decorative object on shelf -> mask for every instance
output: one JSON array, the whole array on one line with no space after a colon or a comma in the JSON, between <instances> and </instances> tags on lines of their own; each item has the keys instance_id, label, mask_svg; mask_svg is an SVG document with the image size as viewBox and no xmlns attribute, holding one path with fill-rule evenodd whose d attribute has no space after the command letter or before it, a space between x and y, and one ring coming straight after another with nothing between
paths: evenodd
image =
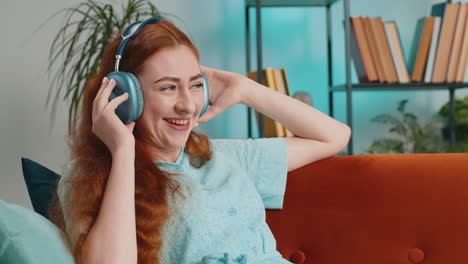
<instances>
[{"instance_id":1,"label":"decorative object on shelf","mask_svg":"<svg viewBox=\"0 0 468 264\"><path fill-rule=\"evenodd\" d=\"M59 13L65 13L65 22L56 35L50 47L48 71L54 72L50 89L48 95L46 105L52 101L51 120L54 121L58 102L63 95L62 101L70 100L68 127L69 133L74 130L76 117L87 78L95 74L101 61L101 56L107 45L125 25L144 18L161 14L149 0L127 0L122 7L122 11L118 12L112 4L103 4L93 0L86 0L63 10Z\"/></svg>"},{"instance_id":2,"label":"decorative object on shelf","mask_svg":"<svg viewBox=\"0 0 468 264\"><path fill-rule=\"evenodd\" d=\"M306 92L296 92L292 97L308 105L313 106L313 101L311 96Z\"/></svg>"},{"instance_id":3,"label":"decorative object on shelf","mask_svg":"<svg viewBox=\"0 0 468 264\"><path fill-rule=\"evenodd\" d=\"M382 138L374 141L367 151L370 154L397 153L436 153L447 152L448 146L443 140L441 133L441 129L442 121L436 119L423 126L419 124L417 116L412 113L405 111L405 107L408 102L407 99L399 102L397 109L400 115L400 119L388 114L381 114L374 117L371 121L373 122L390 125L389 132L396 136L395 137L387 138Z\"/></svg>"},{"instance_id":4,"label":"decorative object on shelf","mask_svg":"<svg viewBox=\"0 0 468 264\"><path fill-rule=\"evenodd\" d=\"M455 112L454 116L455 120L454 127L455 125L455 132L457 139L457 143L450 147L449 152L457 152L455 153L464 152L468 152L468 95L463 99L455 99ZM449 102L448 102L442 106L438 112L444 119L445 126L442 129L442 133L444 140L448 141L450 136L448 124L449 112Z\"/></svg>"}]
</instances>

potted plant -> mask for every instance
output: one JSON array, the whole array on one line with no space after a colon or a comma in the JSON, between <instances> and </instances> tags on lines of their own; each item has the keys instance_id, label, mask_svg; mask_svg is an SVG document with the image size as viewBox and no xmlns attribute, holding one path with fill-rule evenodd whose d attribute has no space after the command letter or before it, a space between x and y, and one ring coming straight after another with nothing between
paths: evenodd
<instances>
[{"instance_id":1,"label":"potted plant","mask_svg":"<svg viewBox=\"0 0 468 264\"><path fill-rule=\"evenodd\" d=\"M386 153L433 153L446 152L448 148L447 144L444 142L440 132L440 128L442 123L440 120L433 120L424 126L419 124L417 116L412 113L405 111L405 107L408 101L407 99L399 102L397 109L400 117L399 118L388 114L379 114L370 121L390 125L389 132L394 136L390 138L382 138L374 141L367 151L369 154Z\"/></svg>"},{"instance_id":2,"label":"potted plant","mask_svg":"<svg viewBox=\"0 0 468 264\"><path fill-rule=\"evenodd\" d=\"M55 118L58 100L69 101L68 117L68 133L74 130L76 117L80 105L85 83L88 78L97 72L103 52L110 41L129 23L149 17L161 14L149 0L127 0L122 6L120 12L110 4L103 4L93 0L87 0L72 7L61 10L56 15L64 14L65 18L63 24L53 39L49 54L48 72L53 74L50 88L48 93L46 105L52 104L51 115L52 125Z\"/></svg>"},{"instance_id":3,"label":"potted plant","mask_svg":"<svg viewBox=\"0 0 468 264\"><path fill-rule=\"evenodd\" d=\"M468 152L468 95L463 99L455 99L455 108L454 121L456 140L456 144L450 147L450 152ZM439 113L444 119L444 123L445 125L442 130L442 134L445 140L448 142L450 137L448 124L449 112L449 101L440 108Z\"/></svg>"}]
</instances>

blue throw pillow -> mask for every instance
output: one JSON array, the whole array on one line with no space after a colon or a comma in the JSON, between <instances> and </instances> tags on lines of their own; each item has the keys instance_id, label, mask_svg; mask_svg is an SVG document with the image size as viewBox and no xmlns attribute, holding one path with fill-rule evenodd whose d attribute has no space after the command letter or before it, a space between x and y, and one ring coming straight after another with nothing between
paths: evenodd
<instances>
[{"instance_id":1,"label":"blue throw pillow","mask_svg":"<svg viewBox=\"0 0 468 264\"><path fill-rule=\"evenodd\" d=\"M47 215L47 210L49 203L56 192L57 184L61 176L60 175L45 167L38 163L26 158L21 157L23 175L26 183L29 195L34 211L49 219Z\"/></svg>"},{"instance_id":2,"label":"blue throw pillow","mask_svg":"<svg viewBox=\"0 0 468 264\"><path fill-rule=\"evenodd\" d=\"M74 264L74 262L67 237L60 229L47 219L31 210L18 205L8 203L0 199L0 263L29 264L45 263L50 264Z\"/></svg>"}]
</instances>

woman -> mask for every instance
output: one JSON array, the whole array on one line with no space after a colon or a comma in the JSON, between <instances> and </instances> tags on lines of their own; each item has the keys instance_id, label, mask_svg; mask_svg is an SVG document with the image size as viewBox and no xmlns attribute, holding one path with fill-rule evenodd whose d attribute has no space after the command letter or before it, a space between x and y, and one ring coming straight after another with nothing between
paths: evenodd
<instances>
[{"instance_id":1,"label":"woman","mask_svg":"<svg viewBox=\"0 0 468 264\"><path fill-rule=\"evenodd\" d=\"M121 41L120 37L115 38L106 50L98 73L88 81L84 89L83 106L77 130L70 138L71 161L57 188L65 217L65 230L70 240L74 256L78 263L288 263L276 249L275 240L265 221L265 208L282 208L287 173L312 162L337 154L347 145L350 135L350 128L300 101L276 92L241 75L200 66L198 52L186 35L167 20L161 20L155 24L147 24L127 45L120 66L121 71L135 73L140 83L145 102L142 116L134 122L125 125L115 114L116 107L128 99L126 94L109 101L109 96L116 83L104 77L113 70L117 48ZM252 140L224 139L212 140L192 130L199 123L204 123L236 104L245 104L282 124L296 136L281 138L265 138ZM210 85L210 108L203 116L199 117L204 102L201 73L205 74Z\"/></svg>"}]
</instances>

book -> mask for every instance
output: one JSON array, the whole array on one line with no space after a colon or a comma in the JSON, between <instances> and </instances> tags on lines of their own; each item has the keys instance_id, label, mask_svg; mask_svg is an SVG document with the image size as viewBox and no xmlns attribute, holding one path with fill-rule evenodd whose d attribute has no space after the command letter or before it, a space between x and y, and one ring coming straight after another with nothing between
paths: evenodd
<instances>
[{"instance_id":1,"label":"book","mask_svg":"<svg viewBox=\"0 0 468 264\"><path fill-rule=\"evenodd\" d=\"M456 82L463 82L465 78L465 72L467 67L468 61L468 12L466 12L464 33L463 34L462 46L460 54L460 59L457 67L456 76Z\"/></svg>"},{"instance_id":2,"label":"book","mask_svg":"<svg viewBox=\"0 0 468 264\"><path fill-rule=\"evenodd\" d=\"M376 69L379 82L385 82L387 81L383 68L382 63L380 59L380 55L378 51L376 38L372 28L371 21L369 17L364 17L363 19L365 32L368 40L371 55Z\"/></svg>"},{"instance_id":3,"label":"book","mask_svg":"<svg viewBox=\"0 0 468 264\"><path fill-rule=\"evenodd\" d=\"M413 69L412 74L411 80L415 82L420 82L422 81L430 46L433 32L434 28L435 17L427 17L423 18L424 24L421 35Z\"/></svg>"},{"instance_id":4,"label":"book","mask_svg":"<svg viewBox=\"0 0 468 264\"><path fill-rule=\"evenodd\" d=\"M468 6L465 4L460 6L458 12L452 46L451 49L446 78L447 82L455 82L456 78L456 73L459 62L462 46L463 34L465 29L466 19L466 14Z\"/></svg>"},{"instance_id":5,"label":"book","mask_svg":"<svg viewBox=\"0 0 468 264\"><path fill-rule=\"evenodd\" d=\"M392 56L393 61L395 66L399 82L402 83L408 83L410 80L407 69L402 48L398 30L396 22L388 22L384 24L386 34L389 44Z\"/></svg>"},{"instance_id":6,"label":"book","mask_svg":"<svg viewBox=\"0 0 468 264\"><path fill-rule=\"evenodd\" d=\"M393 61L385 32L383 21L380 17L370 19L376 37L378 50L383 67L384 72L388 83L397 83L398 79L395 67Z\"/></svg>"},{"instance_id":7,"label":"book","mask_svg":"<svg viewBox=\"0 0 468 264\"><path fill-rule=\"evenodd\" d=\"M407 61L408 65L408 69L410 70L410 75L412 75L414 68L416 60L418 50L420 41L421 39L425 21L427 17L423 17L419 19L418 18L416 25L415 30L413 34L413 38L411 42L411 46L409 52L409 56Z\"/></svg>"},{"instance_id":8,"label":"book","mask_svg":"<svg viewBox=\"0 0 468 264\"><path fill-rule=\"evenodd\" d=\"M456 20L460 4L439 3L433 6L432 11L433 16L442 16L442 25L440 35L439 44L437 50L432 82L437 83L441 83L446 82L447 78L447 71L449 62L451 45L453 40L453 36L455 31Z\"/></svg>"},{"instance_id":9,"label":"book","mask_svg":"<svg viewBox=\"0 0 468 264\"><path fill-rule=\"evenodd\" d=\"M457 16L455 26L455 30L453 34L453 40L451 44L452 46L450 50L450 56L447 68L447 82L455 82L457 71L458 63L460 62L461 48L462 50L463 33L465 29L465 22L467 7L467 5L460 5Z\"/></svg>"},{"instance_id":10,"label":"book","mask_svg":"<svg viewBox=\"0 0 468 264\"><path fill-rule=\"evenodd\" d=\"M287 96L289 96L289 90L286 86L284 78L284 69L273 69L273 72L276 84L277 90L279 92ZM282 133L284 136L288 136L293 134L283 125L282 126L283 130Z\"/></svg>"},{"instance_id":11,"label":"book","mask_svg":"<svg viewBox=\"0 0 468 264\"><path fill-rule=\"evenodd\" d=\"M365 33L363 21L362 17L350 17L352 27L351 34L351 56L353 59L356 71L357 72L359 81L363 83L379 81L377 74L372 58L369 47L369 44Z\"/></svg>"},{"instance_id":12,"label":"book","mask_svg":"<svg viewBox=\"0 0 468 264\"><path fill-rule=\"evenodd\" d=\"M432 82L432 78L436 52L438 45L439 36L441 24L441 18L439 17L434 17L434 23L433 32L431 38L429 52L426 65L426 69L424 75L424 82L428 83Z\"/></svg>"},{"instance_id":13,"label":"book","mask_svg":"<svg viewBox=\"0 0 468 264\"><path fill-rule=\"evenodd\" d=\"M263 116L263 135L259 135L262 137L277 137L276 130L273 120L268 117L264 115ZM247 72L247 77L257 82L257 72ZM261 84L265 85L266 81L265 71L262 71L263 77L263 82L265 82ZM255 115L257 123L259 123L259 113L255 110Z\"/></svg>"},{"instance_id":14,"label":"book","mask_svg":"<svg viewBox=\"0 0 468 264\"><path fill-rule=\"evenodd\" d=\"M268 68L264 69L266 77L266 82L268 87L272 88L274 91L279 92L278 89L278 82L275 77L274 72L275 71L271 68ZM277 137L283 137L285 136L284 129L282 124L274 120L274 126L276 130L276 133Z\"/></svg>"},{"instance_id":15,"label":"book","mask_svg":"<svg viewBox=\"0 0 468 264\"><path fill-rule=\"evenodd\" d=\"M288 91L286 91L286 87L284 82L282 69L273 69L274 79L275 77L277 91L285 95L288 95L289 97Z\"/></svg>"},{"instance_id":16,"label":"book","mask_svg":"<svg viewBox=\"0 0 468 264\"><path fill-rule=\"evenodd\" d=\"M289 81L288 83L287 73L285 68L282 68L280 69L282 74L283 80L284 85L286 93L288 96L292 96L291 95L289 87ZM287 128L283 126L284 127L286 136L294 136L294 134L287 129Z\"/></svg>"},{"instance_id":17,"label":"book","mask_svg":"<svg viewBox=\"0 0 468 264\"><path fill-rule=\"evenodd\" d=\"M263 133L262 137L283 137L287 134L285 134L283 126L278 122L263 114ZM265 68L262 72L264 81L263 85L267 86L275 91L277 91L275 78L273 72L273 68ZM257 82L257 72L247 72L247 77ZM255 112L256 119L259 123L259 114L256 110Z\"/></svg>"},{"instance_id":18,"label":"book","mask_svg":"<svg viewBox=\"0 0 468 264\"><path fill-rule=\"evenodd\" d=\"M286 92L287 95L290 96L291 96L290 90L289 88L289 84L287 76L287 73L285 68L281 68L282 75L283 79Z\"/></svg>"}]
</instances>

